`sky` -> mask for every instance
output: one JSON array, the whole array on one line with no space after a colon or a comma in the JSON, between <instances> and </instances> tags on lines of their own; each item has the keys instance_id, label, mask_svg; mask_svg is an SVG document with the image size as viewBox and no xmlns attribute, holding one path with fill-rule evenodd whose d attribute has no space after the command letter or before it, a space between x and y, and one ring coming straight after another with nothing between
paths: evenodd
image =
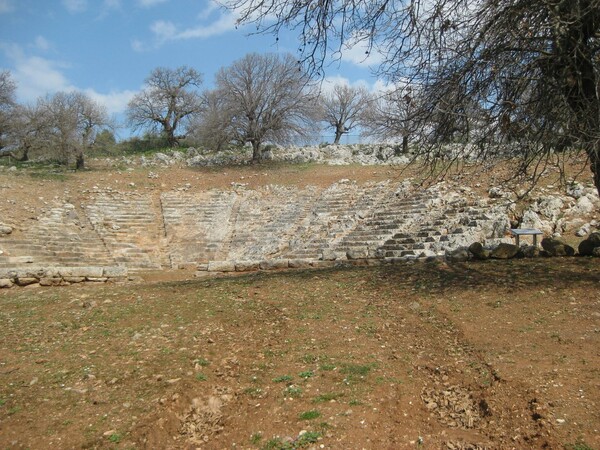
<instances>
[{"instance_id":1,"label":"sky","mask_svg":"<svg viewBox=\"0 0 600 450\"><path fill-rule=\"evenodd\" d=\"M128 101L144 87L144 80L155 67L176 68L183 65L195 68L204 75L203 89L211 89L214 85L214 76L221 67L226 67L250 52L270 52L298 54L297 35L292 31L284 33L277 42L273 35L254 35L255 27L249 25L236 29L236 17L231 12L223 10L213 0L0 0L0 70L9 70L17 86L17 100L21 103L34 103L37 98L60 91L81 90L106 107L109 113L119 122L123 122ZM377 54L364 61L365 52L358 47L343 52L342 58L327 65L325 76L324 90L336 82L364 85L370 89L376 89L381 84L371 74L371 69L377 62ZM119 136L128 136L131 130L121 129Z\"/></svg>"}]
</instances>

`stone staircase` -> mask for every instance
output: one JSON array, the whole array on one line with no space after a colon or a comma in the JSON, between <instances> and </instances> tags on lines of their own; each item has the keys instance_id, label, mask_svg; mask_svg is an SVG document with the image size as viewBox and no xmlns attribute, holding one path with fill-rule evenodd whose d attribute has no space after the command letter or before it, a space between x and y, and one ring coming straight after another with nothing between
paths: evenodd
<instances>
[{"instance_id":1,"label":"stone staircase","mask_svg":"<svg viewBox=\"0 0 600 450\"><path fill-rule=\"evenodd\" d=\"M178 192L168 192L161 195L162 212L166 236L166 250L170 256L170 267L175 268L182 264L203 263L220 258L219 255L226 244L226 237L231 226L232 214L238 195L234 192L219 191L215 190L198 194L194 194Z\"/></svg>"},{"instance_id":2,"label":"stone staircase","mask_svg":"<svg viewBox=\"0 0 600 450\"><path fill-rule=\"evenodd\" d=\"M133 194L128 195L112 193L99 195L93 202L86 207L86 213L95 230L113 256L116 263L132 269L159 269L163 260L160 243L164 238L161 228L162 219L159 208L151 197Z\"/></svg>"},{"instance_id":3,"label":"stone staircase","mask_svg":"<svg viewBox=\"0 0 600 450\"><path fill-rule=\"evenodd\" d=\"M223 261L247 262L385 258L406 258L439 255L449 248L478 240L501 237L505 229L492 220L486 203L469 202L461 194L443 195L433 189L426 190L388 181L361 185L344 180L326 188L269 186L254 190L213 190L202 192L172 191L160 193L142 193L96 192L79 208L71 204L55 205L31 223L18 227L21 231L0 237L0 268L12 268L30 265L71 267L86 266L104 267L121 266L130 269L174 268Z\"/></svg>"},{"instance_id":4,"label":"stone staircase","mask_svg":"<svg viewBox=\"0 0 600 450\"><path fill-rule=\"evenodd\" d=\"M86 216L73 205L69 204L52 208L26 229L20 237L4 237L1 242L3 253L0 257L0 268L18 267L25 264L66 266L79 267L95 265L100 266L115 266L115 261L111 253L102 240L94 230Z\"/></svg>"}]
</instances>

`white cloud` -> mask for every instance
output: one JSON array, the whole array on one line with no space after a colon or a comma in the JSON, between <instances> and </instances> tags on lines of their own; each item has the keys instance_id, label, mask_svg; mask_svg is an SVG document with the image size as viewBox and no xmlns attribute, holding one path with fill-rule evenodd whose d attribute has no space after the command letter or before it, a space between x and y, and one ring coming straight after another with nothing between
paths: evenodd
<instances>
[{"instance_id":1,"label":"white cloud","mask_svg":"<svg viewBox=\"0 0 600 450\"><path fill-rule=\"evenodd\" d=\"M107 9L120 9L121 7L121 0L104 0L104 7Z\"/></svg>"},{"instance_id":2,"label":"white cloud","mask_svg":"<svg viewBox=\"0 0 600 450\"><path fill-rule=\"evenodd\" d=\"M138 0L138 4L143 7L148 8L164 2L169 1L170 0Z\"/></svg>"},{"instance_id":3,"label":"white cloud","mask_svg":"<svg viewBox=\"0 0 600 450\"><path fill-rule=\"evenodd\" d=\"M172 22L168 21L164 21L160 20L155 22L151 25L150 29L157 39L162 42L169 40L175 39L177 32L177 27Z\"/></svg>"},{"instance_id":4,"label":"white cloud","mask_svg":"<svg viewBox=\"0 0 600 450\"><path fill-rule=\"evenodd\" d=\"M115 114L124 112L130 99L137 93L129 90L119 91L112 91L106 94L100 93L93 89L80 89L71 83L62 71L70 66L63 63L36 56L27 55L19 45L0 43L0 51L4 52L14 66L10 69L17 86L17 96L20 101L27 103L35 102L38 98L61 91L74 91L79 90L84 92L99 103L106 106L109 113Z\"/></svg>"},{"instance_id":5,"label":"white cloud","mask_svg":"<svg viewBox=\"0 0 600 450\"><path fill-rule=\"evenodd\" d=\"M9 13L13 11L15 9L13 4L11 0L0 0L0 14Z\"/></svg>"},{"instance_id":6,"label":"white cloud","mask_svg":"<svg viewBox=\"0 0 600 450\"><path fill-rule=\"evenodd\" d=\"M360 66L372 66L380 64L384 61L384 55L378 51L375 46L369 48L367 40L354 39L347 43L341 51L341 60Z\"/></svg>"},{"instance_id":7,"label":"white cloud","mask_svg":"<svg viewBox=\"0 0 600 450\"><path fill-rule=\"evenodd\" d=\"M82 12L86 10L88 5L87 0L62 0L62 3L65 8L71 13L77 13Z\"/></svg>"},{"instance_id":8,"label":"white cloud","mask_svg":"<svg viewBox=\"0 0 600 450\"><path fill-rule=\"evenodd\" d=\"M42 36L39 35L35 38L34 45L37 49L44 51L46 51L51 48L50 47L50 42L47 40Z\"/></svg>"},{"instance_id":9,"label":"white cloud","mask_svg":"<svg viewBox=\"0 0 600 450\"><path fill-rule=\"evenodd\" d=\"M332 91L335 85L344 85L354 87L363 87L369 91L374 92L379 92L380 87L378 79L373 85L363 79L359 79L352 82L347 78L340 75L332 75L324 78L321 85L321 93L328 93Z\"/></svg>"},{"instance_id":10,"label":"white cloud","mask_svg":"<svg viewBox=\"0 0 600 450\"><path fill-rule=\"evenodd\" d=\"M178 31L179 29L174 23L167 21L158 21L153 23L150 28L156 39L158 45L162 44L169 41L193 39L197 38L202 39L220 35L235 29L236 23L235 17L231 13L226 13L219 16L214 22L207 24L203 24Z\"/></svg>"},{"instance_id":11,"label":"white cloud","mask_svg":"<svg viewBox=\"0 0 600 450\"><path fill-rule=\"evenodd\" d=\"M126 109L129 102L137 92L129 90L119 91L112 91L107 94L100 93L93 89L85 89L83 92L100 104L105 106L109 114L114 114L123 113Z\"/></svg>"}]
</instances>

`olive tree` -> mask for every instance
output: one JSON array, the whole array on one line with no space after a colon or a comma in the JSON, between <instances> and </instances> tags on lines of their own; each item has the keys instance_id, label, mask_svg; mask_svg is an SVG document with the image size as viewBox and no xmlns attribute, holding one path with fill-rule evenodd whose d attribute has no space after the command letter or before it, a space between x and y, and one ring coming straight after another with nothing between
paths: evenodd
<instances>
[{"instance_id":1,"label":"olive tree","mask_svg":"<svg viewBox=\"0 0 600 450\"><path fill-rule=\"evenodd\" d=\"M182 66L175 69L160 67L154 69L145 81L146 87L132 98L128 104L127 117L129 125L136 129L145 129L150 131L163 133L169 146L176 146L181 138L185 137L188 121L198 114L201 108L200 93L196 90L202 84L202 75L194 69L186 66Z\"/></svg>"},{"instance_id":2,"label":"olive tree","mask_svg":"<svg viewBox=\"0 0 600 450\"><path fill-rule=\"evenodd\" d=\"M259 162L262 158L261 144L267 141L278 143L287 143L297 138L309 138L315 126L316 102L316 91L311 87L309 77L301 70L296 60L291 55L263 54L251 53L236 61L228 67L221 69L216 76L216 89L223 103L228 118L227 122L233 139L241 143L251 143L253 151L253 162Z\"/></svg>"},{"instance_id":3,"label":"olive tree","mask_svg":"<svg viewBox=\"0 0 600 450\"><path fill-rule=\"evenodd\" d=\"M333 128L335 133L334 144L339 144L342 135L351 131L355 126L359 125L362 114L369 101L370 96L368 90L361 86L354 87L346 84L339 83L334 85L331 91L321 93L321 119L328 125Z\"/></svg>"},{"instance_id":4,"label":"olive tree","mask_svg":"<svg viewBox=\"0 0 600 450\"><path fill-rule=\"evenodd\" d=\"M313 71L320 72L330 53L338 54L350 45L364 45L368 52L379 52L382 61L375 72L392 82L413 85L423 92L422 108L416 108L409 120L420 124L421 135L435 144L436 136L431 134L430 120L436 115L443 118L451 130L463 127L465 115L477 114L478 132L471 139L480 150L480 157L494 156L499 151L498 141L508 135L513 142L522 170L542 156L571 148L584 151L589 159L596 187L600 190L600 110L599 87L600 65L600 0L542 0L520 1L418 0L407 2L380 0L360 0L349 2L338 0L230 0L227 5L239 15L239 23L257 22L259 30L277 33L285 27L298 29L300 41L300 59ZM432 146L421 146L422 150L432 156L436 151ZM441 142L448 137L440 132Z\"/></svg>"},{"instance_id":5,"label":"olive tree","mask_svg":"<svg viewBox=\"0 0 600 450\"><path fill-rule=\"evenodd\" d=\"M31 117L29 137L36 140L35 144L39 146L39 140L47 143L49 149L54 149L60 161L66 164L74 160L76 169L83 169L85 165L85 152L93 145L96 134L100 129L110 124L106 108L95 101L85 94L80 92L59 92L39 100L36 108L29 111Z\"/></svg>"},{"instance_id":6,"label":"olive tree","mask_svg":"<svg viewBox=\"0 0 600 450\"><path fill-rule=\"evenodd\" d=\"M7 134L9 133L11 126L11 121L12 111L16 105L16 101L15 97L16 93L16 85L12 79L9 71L1 71L0 74L0 151L6 146Z\"/></svg>"},{"instance_id":7,"label":"olive tree","mask_svg":"<svg viewBox=\"0 0 600 450\"><path fill-rule=\"evenodd\" d=\"M218 90L210 90L202 93L201 98L201 108L197 116L191 125L189 138L203 147L218 151L222 150L224 146L235 141L234 130L225 99Z\"/></svg>"},{"instance_id":8,"label":"olive tree","mask_svg":"<svg viewBox=\"0 0 600 450\"><path fill-rule=\"evenodd\" d=\"M363 135L374 137L385 140L395 140L400 138L402 142L402 150L405 154L408 150L409 138L414 132L410 118L415 107L415 100L412 88L397 88L384 92L373 95L367 105L362 112L361 119Z\"/></svg>"}]
</instances>

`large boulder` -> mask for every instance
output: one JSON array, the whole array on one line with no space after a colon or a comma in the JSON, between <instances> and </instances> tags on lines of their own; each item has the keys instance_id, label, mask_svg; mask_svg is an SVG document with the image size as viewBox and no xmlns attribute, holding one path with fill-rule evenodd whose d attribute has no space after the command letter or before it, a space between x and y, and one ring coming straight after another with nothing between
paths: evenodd
<instances>
[{"instance_id":1,"label":"large boulder","mask_svg":"<svg viewBox=\"0 0 600 450\"><path fill-rule=\"evenodd\" d=\"M505 243L500 243L497 247L493 249L490 256L495 259L510 259L515 257L519 252L519 247L513 244Z\"/></svg>"},{"instance_id":2,"label":"large boulder","mask_svg":"<svg viewBox=\"0 0 600 450\"><path fill-rule=\"evenodd\" d=\"M575 252L574 248L565 243L560 240L555 238L548 237L543 239L541 243L543 248L549 256L574 256Z\"/></svg>"},{"instance_id":3,"label":"large boulder","mask_svg":"<svg viewBox=\"0 0 600 450\"><path fill-rule=\"evenodd\" d=\"M578 247L578 253L583 256L590 256L594 255L594 249L600 248L600 232L594 232L589 235L587 239L581 241Z\"/></svg>"},{"instance_id":4,"label":"large boulder","mask_svg":"<svg viewBox=\"0 0 600 450\"><path fill-rule=\"evenodd\" d=\"M11 234L13 230L10 226L3 223L0 223L0 236L5 235Z\"/></svg>"},{"instance_id":5,"label":"large boulder","mask_svg":"<svg viewBox=\"0 0 600 450\"><path fill-rule=\"evenodd\" d=\"M468 249L470 253L472 253L475 258L476 259L481 260L485 260L490 258L491 252L490 250L485 248L480 242L475 242L470 245Z\"/></svg>"},{"instance_id":6,"label":"large boulder","mask_svg":"<svg viewBox=\"0 0 600 450\"><path fill-rule=\"evenodd\" d=\"M447 250L445 255L446 259L450 262L462 262L469 261L472 257L472 255L466 247L460 247L454 250Z\"/></svg>"}]
</instances>

